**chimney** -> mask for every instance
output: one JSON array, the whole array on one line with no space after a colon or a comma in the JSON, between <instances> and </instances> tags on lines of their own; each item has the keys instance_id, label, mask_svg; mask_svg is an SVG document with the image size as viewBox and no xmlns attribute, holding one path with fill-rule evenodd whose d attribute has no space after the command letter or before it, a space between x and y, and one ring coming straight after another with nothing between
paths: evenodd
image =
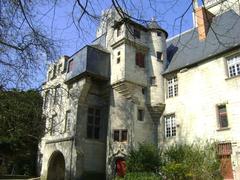
<instances>
[{"instance_id":1,"label":"chimney","mask_svg":"<svg viewBox=\"0 0 240 180\"><path fill-rule=\"evenodd\" d=\"M199 36L199 40L203 40L206 39L208 31L210 27L212 20L214 16L214 15L210 12L204 7L197 7L195 10L195 18L198 31Z\"/></svg>"}]
</instances>

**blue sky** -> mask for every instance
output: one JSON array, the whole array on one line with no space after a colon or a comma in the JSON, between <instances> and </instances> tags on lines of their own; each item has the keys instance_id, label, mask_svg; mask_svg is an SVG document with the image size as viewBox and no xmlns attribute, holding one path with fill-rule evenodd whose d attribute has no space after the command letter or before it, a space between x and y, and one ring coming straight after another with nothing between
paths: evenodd
<instances>
[{"instance_id":1,"label":"blue sky","mask_svg":"<svg viewBox=\"0 0 240 180\"><path fill-rule=\"evenodd\" d=\"M96 31L97 23L91 22L87 16L83 17L80 23L81 31L78 30L72 22L72 15L73 3L69 2L61 1L57 5L55 9L53 9L45 16L41 20L46 28L48 28L51 36L55 39L59 40L61 49L60 54L63 55L70 55L72 54L86 44L94 40ZM170 37L186 30L192 28L192 8L191 6L182 19L181 17L185 12L191 3L191 0L134 0L130 1L126 0L127 4L126 5L131 14L135 17L150 20L155 17L163 28L168 32ZM94 0L91 8L89 4L88 10L98 15L101 14L101 11L111 7L111 1L109 0L102 1ZM47 12L52 7L48 4L41 8L41 13ZM79 9L76 9L74 15L77 19L80 13Z\"/></svg>"}]
</instances>

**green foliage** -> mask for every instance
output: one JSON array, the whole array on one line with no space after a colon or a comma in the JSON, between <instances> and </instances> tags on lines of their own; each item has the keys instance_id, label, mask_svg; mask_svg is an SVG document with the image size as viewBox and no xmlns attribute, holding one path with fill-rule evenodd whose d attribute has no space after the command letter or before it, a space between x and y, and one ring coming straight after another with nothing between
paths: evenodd
<instances>
[{"instance_id":1,"label":"green foliage","mask_svg":"<svg viewBox=\"0 0 240 180\"><path fill-rule=\"evenodd\" d=\"M131 172L133 173L127 173L127 174L124 178L118 177L114 179L116 180L161 180L162 178L158 175L154 173L146 172L139 172L135 173Z\"/></svg>"},{"instance_id":2,"label":"green foliage","mask_svg":"<svg viewBox=\"0 0 240 180\"><path fill-rule=\"evenodd\" d=\"M192 145L184 144L179 144L173 145L164 150L162 157L163 165L160 170L167 178L172 179L179 179L177 180L186 179L206 179L211 180L221 179L220 170L219 171L220 163L214 145L208 143L204 143L204 147L199 144L190 144Z\"/></svg>"},{"instance_id":3,"label":"green foliage","mask_svg":"<svg viewBox=\"0 0 240 180\"><path fill-rule=\"evenodd\" d=\"M149 144L139 144L139 148L137 150L133 149L130 151L127 161L128 172L155 172L158 170L160 159L160 154L156 146Z\"/></svg>"},{"instance_id":4,"label":"green foliage","mask_svg":"<svg viewBox=\"0 0 240 180\"><path fill-rule=\"evenodd\" d=\"M42 118L42 99L40 93L32 90L24 92L22 91L13 90L11 91L0 91L0 120L1 124L0 129L0 155L4 158L9 174L14 170L15 174L32 174L34 170L35 165L35 161L37 154L38 143L42 135L44 127L44 122Z\"/></svg>"},{"instance_id":5,"label":"green foliage","mask_svg":"<svg viewBox=\"0 0 240 180\"><path fill-rule=\"evenodd\" d=\"M132 150L129 155L127 161L127 176L123 179L160 179L183 180L193 179L200 180L215 180L222 179L220 172L220 162L217 156L215 145L205 142L204 145L199 144L176 144L160 150L153 145L145 144L140 144L138 149Z\"/></svg>"}]
</instances>

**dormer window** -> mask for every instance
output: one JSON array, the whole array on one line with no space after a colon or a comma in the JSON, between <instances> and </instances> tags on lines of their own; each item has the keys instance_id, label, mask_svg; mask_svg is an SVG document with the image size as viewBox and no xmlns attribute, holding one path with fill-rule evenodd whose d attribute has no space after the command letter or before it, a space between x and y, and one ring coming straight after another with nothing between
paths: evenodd
<instances>
[{"instance_id":1,"label":"dormer window","mask_svg":"<svg viewBox=\"0 0 240 180\"><path fill-rule=\"evenodd\" d=\"M141 34L140 30L136 29L134 29L134 38L136 38L140 39L141 38Z\"/></svg>"}]
</instances>

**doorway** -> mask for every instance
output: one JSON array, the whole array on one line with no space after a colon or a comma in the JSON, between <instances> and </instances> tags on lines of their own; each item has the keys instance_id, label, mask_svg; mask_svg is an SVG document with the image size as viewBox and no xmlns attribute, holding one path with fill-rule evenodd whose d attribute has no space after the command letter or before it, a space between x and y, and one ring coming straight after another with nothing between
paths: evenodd
<instances>
[{"instance_id":1,"label":"doorway","mask_svg":"<svg viewBox=\"0 0 240 180\"><path fill-rule=\"evenodd\" d=\"M55 151L57 152L54 152L51 156L49 160L48 171L47 180L64 180L65 178L65 162L63 154L59 151Z\"/></svg>"},{"instance_id":2,"label":"doorway","mask_svg":"<svg viewBox=\"0 0 240 180\"><path fill-rule=\"evenodd\" d=\"M126 167L127 169L126 165L126 161L122 158L118 158L117 160L116 158L116 172L117 176L124 177L126 174Z\"/></svg>"}]
</instances>

